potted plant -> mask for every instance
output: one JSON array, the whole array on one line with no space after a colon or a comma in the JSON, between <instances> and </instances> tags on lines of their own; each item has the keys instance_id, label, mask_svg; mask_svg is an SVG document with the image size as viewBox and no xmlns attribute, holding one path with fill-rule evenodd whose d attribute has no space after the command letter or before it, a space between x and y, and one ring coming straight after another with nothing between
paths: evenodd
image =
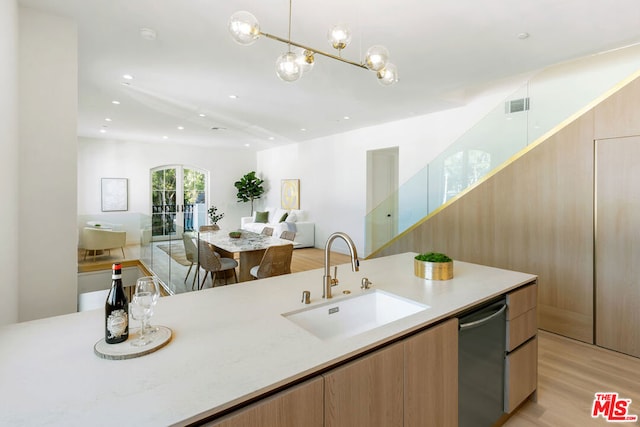
<instances>
[{"instance_id":1,"label":"potted plant","mask_svg":"<svg viewBox=\"0 0 640 427\"><path fill-rule=\"evenodd\" d=\"M429 252L427 253L422 253L414 257L414 274L419 277L430 280L448 280L453 278L453 260L445 254L434 252Z\"/></svg>"},{"instance_id":2,"label":"potted plant","mask_svg":"<svg viewBox=\"0 0 640 427\"><path fill-rule=\"evenodd\" d=\"M207 211L211 222L211 224L215 224L224 217L224 213L217 213L218 210L216 206L212 205Z\"/></svg>"},{"instance_id":3,"label":"potted plant","mask_svg":"<svg viewBox=\"0 0 640 427\"><path fill-rule=\"evenodd\" d=\"M243 176L240 180L235 182L234 185L237 190L237 194L238 202L251 202L251 215L253 215L253 201L260 198L265 191L262 185L264 181L256 176L256 171L251 171Z\"/></svg>"}]
</instances>

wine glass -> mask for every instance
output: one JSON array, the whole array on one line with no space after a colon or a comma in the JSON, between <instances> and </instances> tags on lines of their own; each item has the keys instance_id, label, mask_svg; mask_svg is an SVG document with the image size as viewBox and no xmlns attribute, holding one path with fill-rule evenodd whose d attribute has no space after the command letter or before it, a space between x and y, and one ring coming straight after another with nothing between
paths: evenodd
<instances>
[{"instance_id":1,"label":"wine glass","mask_svg":"<svg viewBox=\"0 0 640 427\"><path fill-rule=\"evenodd\" d=\"M150 276L146 276L138 279L136 283L135 289L131 303L129 305L129 309L132 319L141 321L141 327L137 338L130 343L134 346L144 346L154 341L147 323L153 314L153 308L159 297L159 288L157 278Z\"/></svg>"},{"instance_id":2,"label":"wine glass","mask_svg":"<svg viewBox=\"0 0 640 427\"><path fill-rule=\"evenodd\" d=\"M153 276L145 276L137 279L136 284L135 292L149 292L152 297L150 312L147 321L153 314L153 309L157 303L160 296L160 285L157 277ZM147 322L145 333L154 333L158 331L158 327L153 327Z\"/></svg>"}]
</instances>

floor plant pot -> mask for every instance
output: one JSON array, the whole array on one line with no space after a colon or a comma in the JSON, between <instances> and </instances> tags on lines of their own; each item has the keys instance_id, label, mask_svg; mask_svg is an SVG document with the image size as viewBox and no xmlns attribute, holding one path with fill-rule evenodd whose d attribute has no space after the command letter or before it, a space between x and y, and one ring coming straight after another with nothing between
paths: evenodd
<instances>
[{"instance_id":1,"label":"floor plant pot","mask_svg":"<svg viewBox=\"0 0 640 427\"><path fill-rule=\"evenodd\" d=\"M445 262L437 262L421 261L414 258L414 274L418 277L430 280L449 280L453 278L453 261Z\"/></svg>"}]
</instances>

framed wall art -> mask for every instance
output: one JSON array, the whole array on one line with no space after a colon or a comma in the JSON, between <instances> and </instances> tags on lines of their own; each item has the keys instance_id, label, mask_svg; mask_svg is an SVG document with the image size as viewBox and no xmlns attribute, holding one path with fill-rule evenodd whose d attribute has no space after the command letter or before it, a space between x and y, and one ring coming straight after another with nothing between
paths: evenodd
<instances>
[{"instance_id":1,"label":"framed wall art","mask_svg":"<svg viewBox=\"0 0 640 427\"><path fill-rule=\"evenodd\" d=\"M281 182L281 209L300 209L299 183L300 179L283 179Z\"/></svg>"},{"instance_id":2,"label":"framed wall art","mask_svg":"<svg viewBox=\"0 0 640 427\"><path fill-rule=\"evenodd\" d=\"M128 178L101 178L101 196L102 212L121 211L128 211Z\"/></svg>"}]
</instances>

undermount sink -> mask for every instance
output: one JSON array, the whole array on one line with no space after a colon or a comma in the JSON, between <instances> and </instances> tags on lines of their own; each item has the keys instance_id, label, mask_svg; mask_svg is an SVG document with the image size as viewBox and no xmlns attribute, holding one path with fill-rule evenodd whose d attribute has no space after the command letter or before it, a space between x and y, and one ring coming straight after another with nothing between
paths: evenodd
<instances>
[{"instance_id":1,"label":"undermount sink","mask_svg":"<svg viewBox=\"0 0 640 427\"><path fill-rule=\"evenodd\" d=\"M282 314L286 318L321 339L330 340L354 336L427 309L430 307L380 290L373 290L360 295L342 298L312 307Z\"/></svg>"}]
</instances>

